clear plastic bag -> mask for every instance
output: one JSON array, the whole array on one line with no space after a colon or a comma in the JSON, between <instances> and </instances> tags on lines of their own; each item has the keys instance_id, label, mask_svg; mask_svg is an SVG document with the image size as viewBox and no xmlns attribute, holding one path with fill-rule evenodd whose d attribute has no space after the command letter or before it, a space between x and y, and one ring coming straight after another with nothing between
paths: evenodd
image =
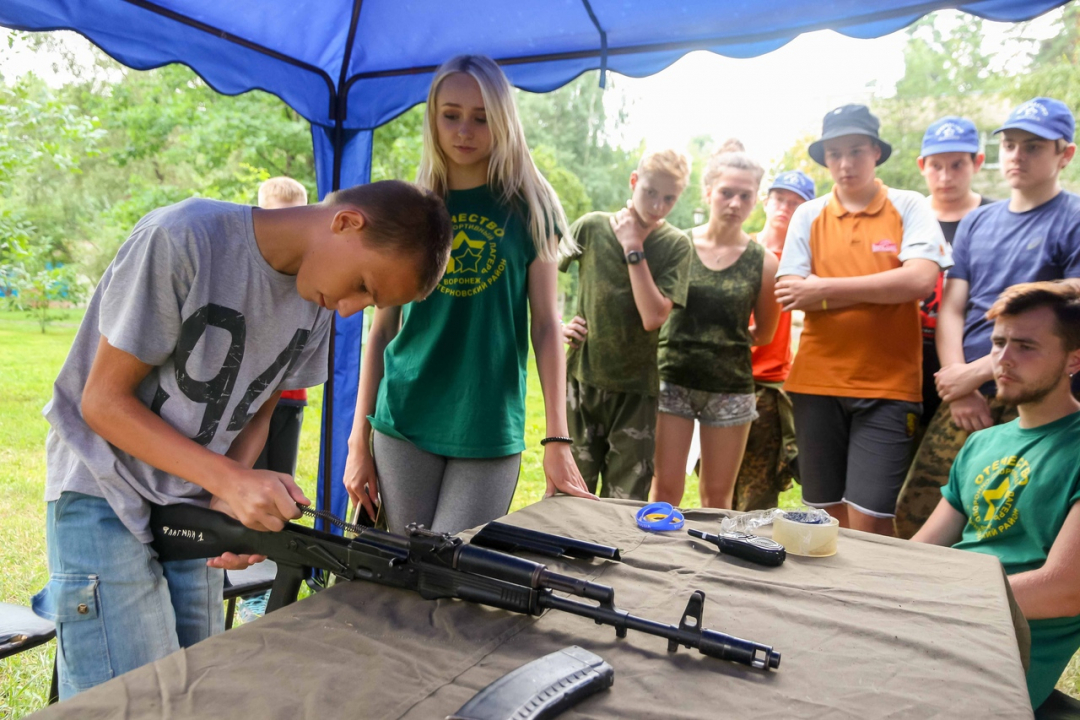
<instances>
[{"instance_id":1,"label":"clear plastic bag","mask_svg":"<svg viewBox=\"0 0 1080 720\"><path fill-rule=\"evenodd\" d=\"M831 516L824 509L810 508L804 508L793 510L785 510L777 508L762 510L744 513L725 518L721 521L720 532L739 532L753 534L757 528L772 524L775 518L780 515L791 521L809 524L826 524L830 522Z\"/></svg>"}]
</instances>

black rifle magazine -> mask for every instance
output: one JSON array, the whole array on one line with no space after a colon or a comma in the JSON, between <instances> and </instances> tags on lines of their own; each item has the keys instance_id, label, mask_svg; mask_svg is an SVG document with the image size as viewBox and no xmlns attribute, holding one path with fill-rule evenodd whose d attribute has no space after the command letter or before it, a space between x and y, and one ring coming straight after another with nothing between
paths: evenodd
<instances>
[{"instance_id":1,"label":"black rifle magazine","mask_svg":"<svg viewBox=\"0 0 1080 720\"><path fill-rule=\"evenodd\" d=\"M555 717L587 697L601 690L611 687L614 681L614 668L600 657L578 646L569 646L521 666L488 685L446 720L539 720Z\"/></svg>"}]
</instances>

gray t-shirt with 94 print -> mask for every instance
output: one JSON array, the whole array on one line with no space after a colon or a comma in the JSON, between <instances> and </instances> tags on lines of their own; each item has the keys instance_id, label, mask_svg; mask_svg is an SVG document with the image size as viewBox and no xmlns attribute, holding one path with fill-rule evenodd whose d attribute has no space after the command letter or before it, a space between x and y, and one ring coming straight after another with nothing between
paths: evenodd
<instances>
[{"instance_id":1,"label":"gray t-shirt with 94 print","mask_svg":"<svg viewBox=\"0 0 1080 720\"><path fill-rule=\"evenodd\" d=\"M137 389L137 397L180 433L218 454L224 454L242 428L275 391L314 386L325 382L331 312L298 296L295 277L277 272L263 258L255 240L251 207L193 198L152 212L139 221L98 284L72 347L54 385L53 397L42 412L48 420L46 501L57 500L62 492L71 491L105 498L130 531L143 542L150 542L148 502L208 504L211 496L203 488L154 468L113 446L86 426L81 413L82 393L102 335L113 346L154 367Z\"/></svg>"}]
</instances>

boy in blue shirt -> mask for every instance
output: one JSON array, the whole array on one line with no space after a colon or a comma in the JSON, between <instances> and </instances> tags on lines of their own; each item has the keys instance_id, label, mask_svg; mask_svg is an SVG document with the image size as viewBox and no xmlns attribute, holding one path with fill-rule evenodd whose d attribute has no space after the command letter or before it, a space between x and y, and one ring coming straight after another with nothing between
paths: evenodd
<instances>
[{"instance_id":1,"label":"boy in blue shirt","mask_svg":"<svg viewBox=\"0 0 1080 720\"><path fill-rule=\"evenodd\" d=\"M925 521L925 512L937 504L936 490L946 483L950 466L969 434L1016 418L1015 409L995 396L990 359L992 322L986 319L986 312L1003 290L1018 283L1080 277L1080 197L1063 190L1058 177L1076 153L1074 116L1062 102L1048 98L1035 98L1014 109L998 132L1002 135L1000 157L1002 172L1011 187L1010 200L974 208L961 222L953 244L954 265L947 275L936 327L936 345L942 368L934 377L942 403L929 426L907 482L917 488L922 499L906 497L905 522L913 532ZM923 517L915 517L917 508L925 508Z\"/></svg>"}]
</instances>

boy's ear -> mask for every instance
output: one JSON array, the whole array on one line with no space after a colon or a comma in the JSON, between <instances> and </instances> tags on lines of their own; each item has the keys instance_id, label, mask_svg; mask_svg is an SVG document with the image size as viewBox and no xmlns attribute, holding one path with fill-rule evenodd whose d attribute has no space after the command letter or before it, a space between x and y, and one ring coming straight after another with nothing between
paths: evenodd
<instances>
[{"instance_id":1,"label":"boy's ear","mask_svg":"<svg viewBox=\"0 0 1080 720\"><path fill-rule=\"evenodd\" d=\"M629 185L632 190L636 188L636 185L639 179L637 171L636 170L631 173L629 181Z\"/></svg>"},{"instance_id":2,"label":"boy's ear","mask_svg":"<svg viewBox=\"0 0 1080 720\"><path fill-rule=\"evenodd\" d=\"M985 153L980 152L975 155L973 165L974 163L974 171L977 172L981 169L985 161Z\"/></svg>"},{"instance_id":3,"label":"boy's ear","mask_svg":"<svg viewBox=\"0 0 1080 720\"><path fill-rule=\"evenodd\" d=\"M356 233L361 231L367 224L366 218L361 210L352 206L346 206L336 212L332 222L332 230L336 233Z\"/></svg>"},{"instance_id":4,"label":"boy's ear","mask_svg":"<svg viewBox=\"0 0 1080 720\"><path fill-rule=\"evenodd\" d=\"M917 165L921 173L925 170L925 159L922 155L917 158Z\"/></svg>"},{"instance_id":5,"label":"boy's ear","mask_svg":"<svg viewBox=\"0 0 1080 720\"><path fill-rule=\"evenodd\" d=\"M1065 148L1063 152L1063 157L1064 163L1061 167L1063 168L1069 164L1073 158L1076 152L1077 147L1075 143L1069 143Z\"/></svg>"}]
</instances>

